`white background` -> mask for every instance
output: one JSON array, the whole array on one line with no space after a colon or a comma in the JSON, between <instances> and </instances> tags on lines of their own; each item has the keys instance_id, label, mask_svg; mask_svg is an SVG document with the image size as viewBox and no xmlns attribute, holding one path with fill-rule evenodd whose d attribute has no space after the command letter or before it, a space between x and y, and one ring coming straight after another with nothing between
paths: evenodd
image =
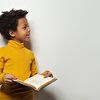
<instances>
[{"instance_id":1,"label":"white background","mask_svg":"<svg viewBox=\"0 0 100 100\"><path fill-rule=\"evenodd\" d=\"M29 13L27 16L31 29L31 41L32 49L35 54L37 65L40 72L47 69L51 70L58 78L58 80L42 90L39 95L38 100L100 100L100 27L100 1L98 0L1 0L0 5L0 11L11 10L12 8L19 9L25 9L29 11ZM4 45L4 43L2 39L2 37L0 37L0 46Z\"/></svg>"}]
</instances>

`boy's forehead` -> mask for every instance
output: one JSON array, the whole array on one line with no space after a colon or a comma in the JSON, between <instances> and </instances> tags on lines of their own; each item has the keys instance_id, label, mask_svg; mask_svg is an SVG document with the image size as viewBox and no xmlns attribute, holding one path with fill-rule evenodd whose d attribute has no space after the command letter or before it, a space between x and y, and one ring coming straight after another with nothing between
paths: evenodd
<instances>
[{"instance_id":1,"label":"boy's forehead","mask_svg":"<svg viewBox=\"0 0 100 100\"><path fill-rule=\"evenodd\" d=\"M24 16L22 19L21 17L18 21L18 25L27 25L28 23L26 18Z\"/></svg>"}]
</instances>

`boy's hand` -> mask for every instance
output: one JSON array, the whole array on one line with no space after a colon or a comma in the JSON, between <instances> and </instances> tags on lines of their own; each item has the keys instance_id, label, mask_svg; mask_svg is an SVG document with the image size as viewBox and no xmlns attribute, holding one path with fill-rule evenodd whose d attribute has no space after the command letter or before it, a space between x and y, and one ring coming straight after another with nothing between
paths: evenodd
<instances>
[{"instance_id":1,"label":"boy's hand","mask_svg":"<svg viewBox=\"0 0 100 100\"><path fill-rule=\"evenodd\" d=\"M49 71L48 70L43 72L40 74L44 76L44 78L50 77L53 77L53 74Z\"/></svg>"},{"instance_id":2,"label":"boy's hand","mask_svg":"<svg viewBox=\"0 0 100 100\"><path fill-rule=\"evenodd\" d=\"M17 79L16 77L11 74L4 74L3 76L3 80L5 83L9 82L13 82L11 81Z\"/></svg>"}]
</instances>

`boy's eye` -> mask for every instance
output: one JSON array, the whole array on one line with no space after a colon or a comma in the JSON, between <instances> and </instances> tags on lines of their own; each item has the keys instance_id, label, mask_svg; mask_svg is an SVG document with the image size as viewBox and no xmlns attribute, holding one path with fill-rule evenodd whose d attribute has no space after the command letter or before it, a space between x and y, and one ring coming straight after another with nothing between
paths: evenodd
<instances>
[{"instance_id":1,"label":"boy's eye","mask_svg":"<svg viewBox=\"0 0 100 100\"><path fill-rule=\"evenodd\" d=\"M28 24L27 26L24 26L23 29L27 29L25 28L29 27Z\"/></svg>"},{"instance_id":2,"label":"boy's eye","mask_svg":"<svg viewBox=\"0 0 100 100\"><path fill-rule=\"evenodd\" d=\"M26 26L22 28L25 29L26 29L26 27Z\"/></svg>"}]
</instances>

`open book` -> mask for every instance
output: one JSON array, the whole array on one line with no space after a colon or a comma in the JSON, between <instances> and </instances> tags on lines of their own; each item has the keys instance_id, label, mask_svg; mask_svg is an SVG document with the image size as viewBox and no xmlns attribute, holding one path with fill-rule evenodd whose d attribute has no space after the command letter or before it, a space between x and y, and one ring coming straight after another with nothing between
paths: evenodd
<instances>
[{"instance_id":1,"label":"open book","mask_svg":"<svg viewBox=\"0 0 100 100\"><path fill-rule=\"evenodd\" d=\"M44 78L44 76L40 74L35 74L35 75L29 78L24 81L18 79L16 80L12 80L26 86L28 86L34 89L34 90L38 91L43 88L55 81L58 79L54 77L50 77Z\"/></svg>"}]
</instances>

